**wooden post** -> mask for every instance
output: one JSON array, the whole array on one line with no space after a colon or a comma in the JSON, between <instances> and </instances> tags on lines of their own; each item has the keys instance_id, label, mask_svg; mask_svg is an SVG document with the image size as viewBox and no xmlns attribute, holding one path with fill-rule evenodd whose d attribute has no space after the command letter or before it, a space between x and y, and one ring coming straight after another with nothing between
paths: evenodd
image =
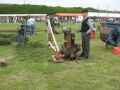
<instances>
[{"instance_id":1,"label":"wooden post","mask_svg":"<svg viewBox=\"0 0 120 90\"><path fill-rule=\"evenodd\" d=\"M98 8L98 19L100 22L99 15L99 5Z\"/></svg>"},{"instance_id":2,"label":"wooden post","mask_svg":"<svg viewBox=\"0 0 120 90\"><path fill-rule=\"evenodd\" d=\"M2 67L7 65L7 64L4 58L0 58L0 66Z\"/></svg>"},{"instance_id":3,"label":"wooden post","mask_svg":"<svg viewBox=\"0 0 120 90\"><path fill-rule=\"evenodd\" d=\"M60 51L58 46L53 32L52 29L49 19L48 22L48 26L50 29L54 43L56 47L57 52L59 52Z\"/></svg>"}]
</instances>

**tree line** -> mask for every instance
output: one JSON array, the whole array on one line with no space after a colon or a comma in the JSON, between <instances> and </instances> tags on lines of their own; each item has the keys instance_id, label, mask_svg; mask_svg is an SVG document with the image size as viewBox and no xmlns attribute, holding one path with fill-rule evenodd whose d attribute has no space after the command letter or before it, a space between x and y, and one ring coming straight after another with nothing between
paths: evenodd
<instances>
[{"instance_id":1,"label":"tree line","mask_svg":"<svg viewBox=\"0 0 120 90\"><path fill-rule=\"evenodd\" d=\"M33 5L25 4L21 5L17 4L0 4L0 14L44 14L53 15L57 13L80 13L83 8L81 7L65 7L57 6L55 7L43 5ZM87 7L89 8L85 8L92 12L98 12L98 9L95 9L91 7Z\"/></svg>"}]
</instances>

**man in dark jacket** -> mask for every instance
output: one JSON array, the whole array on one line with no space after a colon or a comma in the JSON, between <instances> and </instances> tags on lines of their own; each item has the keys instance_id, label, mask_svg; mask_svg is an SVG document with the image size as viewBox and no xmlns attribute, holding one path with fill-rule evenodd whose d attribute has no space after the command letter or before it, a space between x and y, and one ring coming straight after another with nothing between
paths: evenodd
<instances>
[{"instance_id":1,"label":"man in dark jacket","mask_svg":"<svg viewBox=\"0 0 120 90\"><path fill-rule=\"evenodd\" d=\"M88 59L89 58L90 44L90 38L93 27L93 24L91 20L89 19L88 14L88 10L84 9L83 9L81 13L82 13L83 17L82 26L81 27L82 41L82 53L78 56L80 57L84 57L84 59Z\"/></svg>"},{"instance_id":2,"label":"man in dark jacket","mask_svg":"<svg viewBox=\"0 0 120 90\"><path fill-rule=\"evenodd\" d=\"M54 29L55 25L54 18L50 18L50 23L54 34Z\"/></svg>"}]
</instances>

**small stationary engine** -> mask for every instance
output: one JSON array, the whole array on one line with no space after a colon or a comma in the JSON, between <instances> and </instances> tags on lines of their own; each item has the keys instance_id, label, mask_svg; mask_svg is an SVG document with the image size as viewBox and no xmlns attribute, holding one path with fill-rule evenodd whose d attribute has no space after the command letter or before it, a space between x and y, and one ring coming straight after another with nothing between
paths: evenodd
<instances>
[{"instance_id":1,"label":"small stationary engine","mask_svg":"<svg viewBox=\"0 0 120 90\"><path fill-rule=\"evenodd\" d=\"M75 44L75 34L73 33L71 33L71 29L69 28L63 28L64 38L64 44L61 45L60 52L63 56L66 56L63 58L70 60L78 59L76 58L78 57L77 52L81 51L80 50L80 44Z\"/></svg>"}]
</instances>

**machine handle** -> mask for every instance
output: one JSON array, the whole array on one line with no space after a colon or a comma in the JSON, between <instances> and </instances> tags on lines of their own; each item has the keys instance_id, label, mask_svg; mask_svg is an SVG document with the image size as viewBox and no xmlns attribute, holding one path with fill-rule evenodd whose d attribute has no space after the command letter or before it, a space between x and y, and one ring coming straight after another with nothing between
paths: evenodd
<instances>
[{"instance_id":1,"label":"machine handle","mask_svg":"<svg viewBox=\"0 0 120 90\"><path fill-rule=\"evenodd\" d=\"M48 21L48 25L50 29L53 39L54 42L56 47L58 53L60 51L57 44L56 40L54 36L52 28L49 20Z\"/></svg>"},{"instance_id":2,"label":"machine handle","mask_svg":"<svg viewBox=\"0 0 120 90\"><path fill-rule=\"evenodd\" d=\"M106 40L106 42L107 42L115 37L112 37Z\"/></svg>"},{"instance_id":3,"label":"machine handle","mask_svg":"<svg viewBox=\"0 0 120 90\"><path fill-rule=\"evenodd\" d=\"M50 41L48 42L52 48L56 51L56 49L52 44Z\"/></svg>"}]
</instances>

